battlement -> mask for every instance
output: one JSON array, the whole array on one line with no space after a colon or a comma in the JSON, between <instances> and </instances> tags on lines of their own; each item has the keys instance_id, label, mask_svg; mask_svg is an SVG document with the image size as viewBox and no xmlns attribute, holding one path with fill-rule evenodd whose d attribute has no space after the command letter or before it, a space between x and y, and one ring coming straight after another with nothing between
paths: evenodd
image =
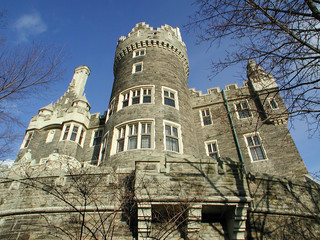
<instances>
[{"instance_id":1,"label":"battlement","mask_svg":"<svg viewBox=\"0 0 320 240\"><path fill-rule=\"evenodd\" d=\"M190 88L189 90L192 95L199 96L217 95L221 95L222 89L221 91L220 87L212 87L214 88L209 88L206 93L204 93L200 90L198 91L194 88ZM238 84L237 83L225 85L225 89L224 87L225 92L232 93L236 93L243 90L248 88L248 83L249 82L245 81L243 82L243 86L238 86Z\"/></svg>"},{"instance_id":2,"label":"battlement","mask_svg":"<svg viewBox=\"0 0 320 240\"><path fill-rule=\"evenodd\" d=\"M153 47L165 49L171 52L179 58L183 63L185 70L186 76L190 75L189 74L189 66L186 49L186 46L181 37L180 30L178 27L174 28L166 24L156 29L143 22L137 24L128 35L127 37L123 36L119 38L118 44L115 56L114 67L114 72L117 67L120 60L127 55L132 52L138 49L143 48Z\"/></svg>"},{"instance_id":3,"label":"battlement","mask_svg":"<svg viewBox=\"0 0 320 240\"><path fill-rule=\"evenodd\" d=\"M162 27L158 27L155 29L144 22L139 22L141 23L137 23L130 33L129 33L127 37L123 36L120 37L119 40L121 42L125 41L127 38L132 37L142 36L150 34L158 35L157 34L161 33L161 36L165 35L170 38L174 37L173 36L180 41L183 45L185 45L182 40L182 39L179 27L176 27L174 28L169 25L166 24L161 26Z\"/></svg>"}]
</instances>

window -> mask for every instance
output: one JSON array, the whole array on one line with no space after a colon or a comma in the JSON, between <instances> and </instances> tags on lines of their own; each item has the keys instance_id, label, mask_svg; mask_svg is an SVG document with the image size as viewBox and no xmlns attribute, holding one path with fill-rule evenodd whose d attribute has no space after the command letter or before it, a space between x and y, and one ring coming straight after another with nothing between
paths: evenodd
<instances>
[{"instance_id":1,"label":"window","mask_svg":"<svg viewBox=\"0 0 320 240\"><path fill-rule=\"evenodd\" d=\"M234 106L236 106L236 111L237 109L238 116L240 119L247 118L251 116L251 112L250 112L248 103L245 101L238 103Z\"/></svg>"},{"instance_id":2,"label":"window","mask_svg":"<svg viewBox=\"0 0 320 240\"><path fill-rule=\"evenodd\" d=\"M118 108L119 110L126 107L137 104L153 103L152 102L153 91L154 87L152 86L140 86L142 87L135 88L122 92L119 97L119 103Z\"/></svg>"},{"instance_id":3,"label":"window","mask_svg":"<svg viewBox=\"0 0 320 240\"><path fill-rule=\"evenodd\" d=\"M28 147L33 136L33 132L28 132L25 137L25 142L23 146L23 148L27 148Z\"/></svg>"},{"instance_id":4,"label":"window","mask_svg":"<svg viewBox=\"0 0 320 240\"><path fill-rule=\"evenodd\" d=\"M48 133L47 137L45 142L48 143L48 142L52 142L54 137L55 131L56 130L49 130Z\"/></svg>"},{"instance_id":5,"label":"window","mask_svg":"<svg viewBox=\"0 0 320 240\"><path fill-rule=\"evenodd\" d=\"M177 91L175 91L175 90L163 87L162 89L163 91L163 104L177 108L178 108L177 99Z\"/></svg>"},{"instance_id":6,"label":"window","mask_svg":"<svg viewBox=\"0 0 320 240\"><path fill-rule=\"evenodd\" d=\"M79 141L79 145L82 145L83 140L84 136L84 130L82 129L80 134Z\"/></svg>"},{"instance_id":7,"label":"window","mask_svg":"<svg viewBox=\"0 0 320 240\"><path fill-rule=\"evenodd\" d=\"M83 146L84 139L85 135L85 129L80 125L72 123L70 123L64 125L60 140L68 140L73 141L77 143L82 146Z\"/></svg>"},{"instance_id":8,"label":"window","mask_svg":"<svg viewBox=\"0 0 320 240\"><path fill-rule=\"evenodd\" d=\"M78 133L79 127L77 126L73 126L73 128L70 139L71 141L75 141L76 139L76 137Z\"/></svg>"},{"instance_id":9,"label":"window","mask_svg":"<svg viewBox=\"0 0 320 240\"><path fill-rule=\"evenodd\" d=\"M138 49L140 50L135 50L133 53L133 57L137 57L142 56L146 54L146 49Z\"/></svg>"},{"instance_id":10,"label":"window","mask_svg":"<svg viewBox=\"0 0 320 240\"><path fill-rule=\"evenodd\" d=\"M267 160L266 155L261 142L260 138L258 134L250 134L252 135L247 135L245 136L246 142L250 156L252 161Z\"/></svg>"},{"instance_id":11,"label":"window","mask_svg":"<svg viewBox=\"0 0 320 240\"><path fill-rule=\"evenodd\" d=\"M277 109L278 107L278 105L274 98L270 98L272 99L269 99L269 103L272 109Z\"/></svg>"},{"instance_id":12,"label":"window","mask_svg":"<svg viewBox=\"0 0 320 240\"><path fill-rule=\"evenodd\" d=\"M218 152L218 148L217 143L216 141L212 142L205 142L207 155L217 160L219 156Z\"/></svg>"},{"instance_id":13,"label":"window","mask_svg":"<svg viewBox=\"0 0 320 240\"><path fill-rule=\"evenodd\" d=\"M150 120L142 121L131 122L120 126L115 128L114 137L114 143L111 151L111 155L120 152L129 150L140 149L147 149L154 148L154 134L152 134L154 126L154 122Z\"/></svg>"},{"instance_id":14,"label":"window","mask_svg":"<svg viewBox=\"0 0 320 240\"><path fill-rule=\"evenodd\" d=\"M66 125L65 128L63 136L63 139L61 140L66 140L68 136L70 128L70 124L68 125Z\"/></svg>"},{"instance_id":15,"label":"window","mask_svg":"<svg viewBox=\"0 0 320 240\"><path fill-rule=\"evenodd\" d=\"M200 110L201 113L202 123L203 126L210 125L212 123L211 119L210 110L208 109L203 109L205 110Z\"/></svg>"},{"instance_id":16,"label":"window","mask_svg":"<svg viewBox=\"0 0 320 240\"><path fill-rule=\"evenodd\" d=\"M165 150L177 152L181 152L181 144L182 146L181 139L180 126L176 124L173 124L169 122L165 122L164 124L165 144Z\"/></svg>"},{"instance_id":17,"label":"window","mask_svg":"<svg viewBox=\"0 0 320 240\"><path fill-rule=\"evenodd\" d=\"M99 130L97 130L93 132L93 139L92 146L96 146L101 144L102 137L103 133L103 130L101 129Z\"/></svg>"},{"instance_id":18,"label":"window","mask_svg":"<svg viewBox=\"0 0 320 240\"><path fill-rule=\"evenodd\" d=\"M134 64L133 63L132 73L136 73L144 71L143 70L143 62L139 62Z\"/></svg>"}]
</instances>

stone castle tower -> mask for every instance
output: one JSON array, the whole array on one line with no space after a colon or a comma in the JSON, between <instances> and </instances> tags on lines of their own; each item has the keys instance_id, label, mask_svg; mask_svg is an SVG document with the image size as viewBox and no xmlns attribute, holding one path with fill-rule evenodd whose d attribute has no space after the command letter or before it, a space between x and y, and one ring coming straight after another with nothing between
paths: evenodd
<instances>
[{"instance_id":1,"label":"stone castle tower","mask_svg":"<svg viewBox=\"0 0 320 240\"><path fill-rule=\"evenodd\" d=\"M104 115L90 113L90 105L84 94L85 85L91 70L86 66L77 67L67 92L55 103L44 106L31 120L14 166L1 171L2 180L0 206L0 237L4 239L45 239L92 239L256 239L261 238L278 239L282 236L296 236L297 227L309 226L307 230L298 230L305 236L319 236L319 230L319 194L319 185L309 178L304 164L288 131L287 125L288 115L274 79L253 61L248 61L247 72L248 80L240 87L235 84L227 85L224 90L212 88L205 94L189 88L187 83L189 68L186 46L181 37L179 29L166 25L155 29L144 23L138 23L126 37L120 37L116 49L114 65L114 82L108 110ZM280 222L287 224L279 227Z\"/></svg>"}]
</instances>

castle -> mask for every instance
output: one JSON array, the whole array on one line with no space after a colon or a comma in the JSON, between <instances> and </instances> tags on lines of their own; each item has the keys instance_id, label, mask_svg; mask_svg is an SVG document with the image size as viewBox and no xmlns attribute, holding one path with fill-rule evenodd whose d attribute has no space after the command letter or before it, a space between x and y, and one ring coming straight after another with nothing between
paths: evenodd
<instances>
[{"instance_id":1,"label":"castle","mask_svg":"<svg viewBox=\"0 0 320 240\"><path fill-rule=\"evenodd\" d=\"M227 85L224 90L210 88L206 94L189 88L187 82L189 69L187 51L179 30L167 25L155 29L144 23L138 23L126 37L120 37L117 45L114 62L114 82L108 109L104 115L90 113L90 105L84 93L90 70L88 66L77 67L68 89L57 102L43 107L30 121L16 161L12 168L1 171L0 224L0 239L263 239L302 239L299 234L307 239L319 239L319 185L308 177L308 173L287 128L288 113L275 80L253 61L249 61L247 67L247 81L241 86L234 84Z\"/></svg>"}]
</instances>

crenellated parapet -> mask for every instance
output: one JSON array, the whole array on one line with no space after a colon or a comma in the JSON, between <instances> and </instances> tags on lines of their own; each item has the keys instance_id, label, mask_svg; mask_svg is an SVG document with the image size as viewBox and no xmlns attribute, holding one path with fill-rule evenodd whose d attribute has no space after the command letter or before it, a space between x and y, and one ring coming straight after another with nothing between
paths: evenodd
<instances>
[{"instance_id":1,"label":"crenellated parapet","mask_svg":"<svg viewBox=\"0 0 320 240\"><path fill-rule=\"evenodd\" d=\"M160 28L154 29L147 24L143 22L137 24L128 35L128 37L121 36L119 39L117 48L115 56L114 67L114 72L118 65L118 64L123 57L136 50L142 48L152 47L161 48L165 49L171 52L176 56L182 61L185 71L187 77L189 73L189 66L185 44L182 40L179 27L174 28L168 25L161 26Z\"/></svg>"}]
</instances>

